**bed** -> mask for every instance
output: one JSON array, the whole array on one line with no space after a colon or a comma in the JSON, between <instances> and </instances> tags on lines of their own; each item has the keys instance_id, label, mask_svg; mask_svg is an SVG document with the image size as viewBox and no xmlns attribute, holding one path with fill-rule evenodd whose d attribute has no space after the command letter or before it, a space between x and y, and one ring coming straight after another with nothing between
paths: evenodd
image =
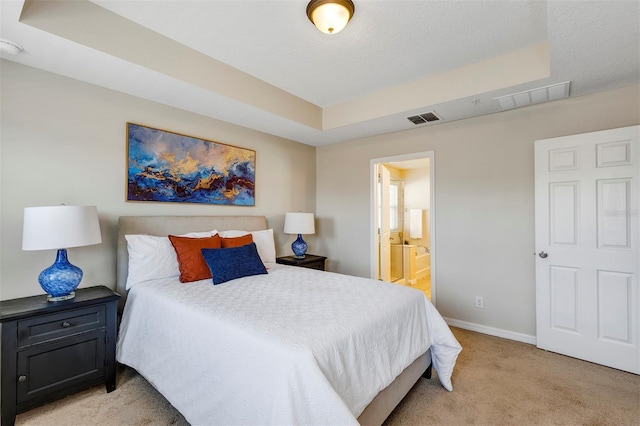
<instances>
[{"instance_id":1,"label":"bed","mask_svg":"<svg viewBox=\"0 0 640 426\"><path fill-rule=\"evenodd\" d=\"M135 369L174 405L191 424L291 424L380 425L422 375L429 375L432 363L444 388L452 390L451 375L460 347L441 316L421 292L387 283L328 272L275 264L275 250L256 241L258 251L268 273L243 277L214 286L211 279L181 284L176 277L159 277L128 286L130 256L126 236L207 235L215 230L221 235L234 229L236 236L251 232L255 241L270 234L263 216L129 216L118 219L117 288L122 297L120 309L122 316L117 347L117 361Z\"/></svg>"}]
</instances>

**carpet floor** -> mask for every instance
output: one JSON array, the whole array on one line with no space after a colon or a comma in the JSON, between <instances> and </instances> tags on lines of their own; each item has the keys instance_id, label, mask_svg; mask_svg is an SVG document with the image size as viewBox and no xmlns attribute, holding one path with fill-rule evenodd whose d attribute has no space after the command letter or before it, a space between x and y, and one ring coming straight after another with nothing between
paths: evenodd
<instances>
[{"instance_id":1,"label":"carpet floor","mask_svg":"<svg viewBox=\"0 0 640 426\"><path fill-rule=\"evenodd\" d=\"M454 372L453 379L454 392L448 392L440 385L435 374L431 380L421 378L386 421L384 426L410 425L640 425L640 376L552 353L539 350L534 346L464 330L451 328L463 347ZM186 421L152 386L132 369L120 365L118 369L117 390L106 395L103 386L98 386L18 415L16 426L115 425L189 425Z\"/></svg>"}]
</instances>

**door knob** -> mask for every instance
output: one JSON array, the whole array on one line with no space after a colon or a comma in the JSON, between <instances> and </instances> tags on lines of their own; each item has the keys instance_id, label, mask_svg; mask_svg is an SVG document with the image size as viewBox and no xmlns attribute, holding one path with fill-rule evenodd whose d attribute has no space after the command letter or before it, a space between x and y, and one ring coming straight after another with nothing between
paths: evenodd
<instances>
[{"instance_id":1,"label":"door knob","mask_svg":"<svg viewBox=\"0 0 640 426\"><path fill-rule=\"evenodd\" d=\"M28 378L24 375L20 375L18 378L18 381L21 382L25 382L27 379Z\"/></svg>"},{"instance_id":2,"label":"door knob","mask_svg":"<svg viewBox=\"0 0 640 426\"><path fill-rule=\"evenodd\" d=\"M539 257L542 258L547 258L548 256L548 255L545 251L541 251L539 254Z\"/></svg>"}]
</instances>

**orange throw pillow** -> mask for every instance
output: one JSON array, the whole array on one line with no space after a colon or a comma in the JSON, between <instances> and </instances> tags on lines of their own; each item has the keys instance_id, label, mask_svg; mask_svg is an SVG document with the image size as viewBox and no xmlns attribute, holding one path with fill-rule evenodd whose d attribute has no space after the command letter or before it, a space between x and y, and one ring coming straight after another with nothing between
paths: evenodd
<instances>
[{"instance_id":1,"label":"orange throw pillow","mask_svg":"<svg viewBox=\"0 0 640 426\"><path fill-rule=\"evenodd\" d=\"M222 248L227 248L244 246L253 242L253 238L251 234L246 235L237 237L230 237L226 238L221 236L221 244Z\"/></svg>"},{"instance_id":2,"label":"orange throw pillow","mask_svg":"<svg viewBox=\"0 0 640 426\"><path fill-rule=\"evenodd\" d=\"M208 267L201 252L202 248L221 248L221 237L217 234L211 237L199 238L182 237L170 235L168 236L175 250L177 255L180 273L179 281L183 283L212 278L211 272Z\"/></svg>"}]
</instances>

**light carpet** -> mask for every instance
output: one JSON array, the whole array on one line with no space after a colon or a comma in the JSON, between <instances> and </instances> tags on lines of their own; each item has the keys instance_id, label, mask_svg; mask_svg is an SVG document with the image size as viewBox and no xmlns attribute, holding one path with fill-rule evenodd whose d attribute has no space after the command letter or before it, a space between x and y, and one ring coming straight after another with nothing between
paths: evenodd
<instances>
[{"instance_id":1,"label":"light carpet","mask_svg":"<svg viewBox=\"0 0 640 426\"><path fill-rule=\"evenodd\" d=\"M535 346L459 329L451 328L463 347L453 375L454 392L446 392L435 376L429 380L421 378L387 420L385 426L408 425L640 425L640 376L552 353L538 350ZM186 421L154 388L132 369L118 367L117 391L107 394L101 385L18 415L16 426L63 425L189 425Z\"/></svg>"}]
</instances>

